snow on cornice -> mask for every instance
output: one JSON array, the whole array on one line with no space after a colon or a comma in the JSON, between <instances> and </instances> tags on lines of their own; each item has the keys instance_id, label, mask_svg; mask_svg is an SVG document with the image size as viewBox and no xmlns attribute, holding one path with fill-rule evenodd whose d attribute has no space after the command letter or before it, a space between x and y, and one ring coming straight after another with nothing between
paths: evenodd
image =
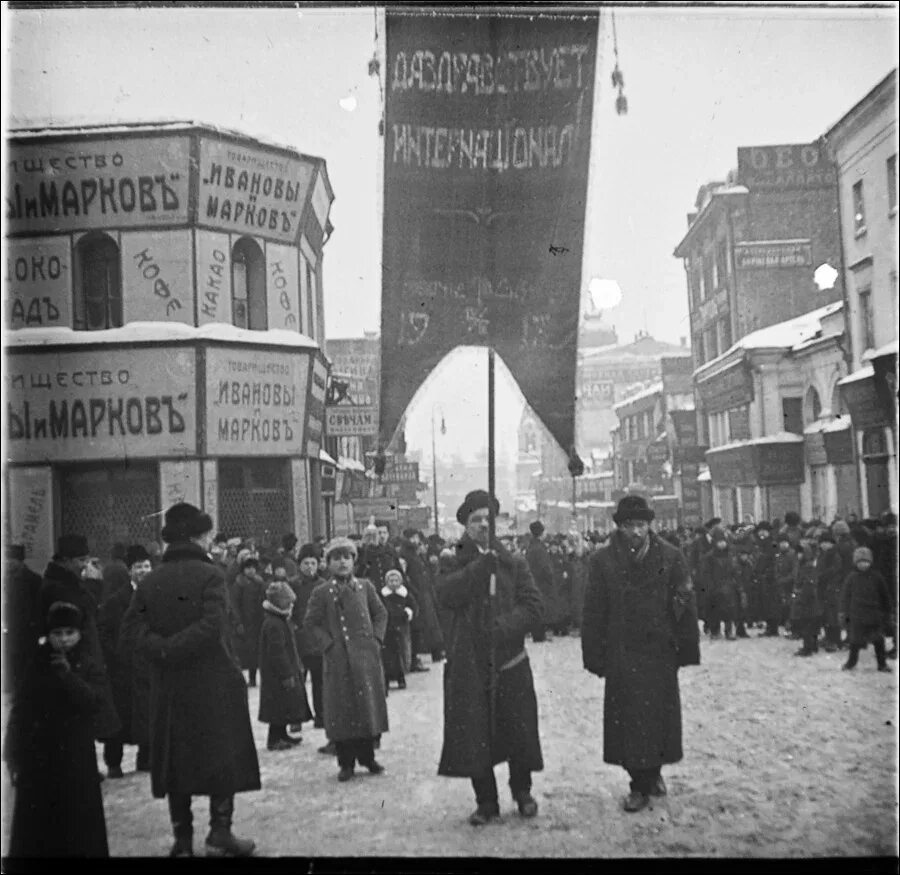
<instances>
[{"instance_id":1,"label":"snow on cornice","mask_svg":"<svg viewBox=\"0 0 900 875\"><path fill-rule=\"evenodd\" d=\"M779 443L802 443L804 440L803 435L789 432L780 432L772 434L750 439L736 441L710 448L707 451L707 455L728 450L749 446L764 444Z\"/></svg>"}]
</instances>

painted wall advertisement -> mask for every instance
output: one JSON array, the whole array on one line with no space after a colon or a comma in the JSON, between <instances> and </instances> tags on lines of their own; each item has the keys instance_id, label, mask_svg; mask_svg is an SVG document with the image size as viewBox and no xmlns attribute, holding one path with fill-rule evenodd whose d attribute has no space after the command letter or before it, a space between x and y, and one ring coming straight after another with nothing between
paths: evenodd
<instances>
[{"instance_id":1,"label":"painted wall advertisement","mask_svg":"<svg viewBox=\"0 0 900 875\"><path fill-rule=\"evenodd\" d=\"M289 243L296 243L303 211L316 166L312 159L305 161L272 151L265 151L225 141L201 137L200 149L198 223L243 234L250 234Z\"/></svg>"},{"instance_id":2,"label":"painted wall advertisement","mask_svg":"<svg viewBox=\"0 0 900 875\"><path fill-rule=\"evenodd\" d=\"M328 369L321 356L317 355L312 361L312 371L310 375L310 382L306 431L306 455L311 459L318 459L325 428L325 404L328 376Z\"/></svg>"},{"instance_id":3,"label":"painted wall advertisement","mask_svg":"<svg viewBox=\"0 0 900 875\"><path fill-rule=\"evenodd\" d=\"M298 254L296 248L270 243L266 247L266 260L268 303L268 328L300 332L300 316Z\"/></svg>"},{"instance_id":4,"label":"painted wall advertisement","mask_svg":"<svg viewBox=\"0 0 900 875\"><path fill-rule=\"evenodd\" d=\"M134 232L121 234L121 255L123 290L123 309L126 322L141 321L175 321L194 325L194 308L192 254L190 231L169 230L164 232Z\"/></svg>"},{"instance_id":5,"label":"painted wall advertisement","mask_svg":"<svg viewBox=\"0 0 900 875\"><path fill-rule=\"evenodd\" d=\"M358 405L373 405L377 407L380 385L380 345L378 339L354 338L346 339L326 340L326 352L332 363L332 374L349 382L349 400Z\"/></svg>"},{"instance_id":6,"label":"painted wall advertisement","mask_svg":"<svg viewBox=\"0 0 900 875\"><path fill-rule=\"evenodd\" d=\"M68 238L48 238L33 240L8 238L5 283L6 324L9 328L36 327L66 327L71 325L71 263L70 242Z\"/></svg>"},{"instance_id":7,"label":"painted wall advertisement","mask_svg":"<svg viewBox=\"0 0 900 875\"><path fill-rule=\"evenodd\" d=\"M736 270L805 267L812 265L812 244L810 240L796 240L747 242L736 243L734 247L734 263Z\"/></svg>"},{"instance_id":8,"label":"painted wall advertisement","mask_svg":"<svg viewBox=\"0 0 900 875\"><path fill-rule=\"evenodd\" d=\"M566 452L574 443L575 379L583 242L598 22L596 10L581 9L576 16L562 13L440 16L388 10L386 14L386 125L385 129L382 336L380 439L390 440L416 390L448 352L460 345L493 346L509 368L533 409Z\"/></svg>"},{"instance_id":9,"label":"painted wall advertisement","mask_svg":"<svg viewBox=\"0 0 900 875\"><path fill-rule=\"evenodd\" d=\"M837 182L836 166L830 160L822 143L743 147L738 149L738 183L746 186L751 191L779 189L805 189L834 187Z\"/></svg>"},{"instance_id":10,"label":"painted wall advertisement","mask_svg":"<svg viewBox=\"0 0 900 875\"><path fill-rule=\"evenodd\" d=\"M86 365L86 352L61 352L56 355L10 352L6 361L7 452L13 462L78 461L129 457L188 456L196 454L195 351L174 348L106 349L96 354L96 364Z\"/></svg>"},{"instance_id":11,"label":"painted wall advertisement","mask_svg":"<svg viewBox=\"0 0 900 875\"><path fill-rule=\"evenodd\" d=\"M231 264L229 235L202 230L196 230L196 267L198 310L198 324L203 325L212 322L223 322L229 325L232 321L232 268Z\"/></svg>"},{"instance_id":12,"label":"painted wall advertisement","mask_svg":"<svg viewBox=\"0 0 900 875\"><path fill-rule=\"evenodd\" d=\"M26 560L31 568L36 570L45 568L54 551L53 532L52 471L47 465L38 468L10 467L7 472L9 488L8 503L8 515L11 543L24 545Z\"/></svg>"},{"instance_id":13,"label":"painted wall advertisement","mask_svg":"<svg viewBox=\"0 0 900 875\"><path fill-rule=\"evenodd\" d=\"M69 141L62 139L29 144L9 141L7 157L6 212L8 234L64 231L90 228L121 228L159 224L170 225L188 221L189 138L184 136L124 138Z\"/></svg>"},{"instance_id":14,"label":"painted wall advertisement","mask_svg":"<svg viewBox=\"0 0 900 875\"><path fill-rule=\"evenodd\" d=\"M206 450L209 455L234 456L281 456L302 454L310 355L308 351L278 352L267 349L225 349L210 347L206 353Z\"/></svg>"}]
</instances>

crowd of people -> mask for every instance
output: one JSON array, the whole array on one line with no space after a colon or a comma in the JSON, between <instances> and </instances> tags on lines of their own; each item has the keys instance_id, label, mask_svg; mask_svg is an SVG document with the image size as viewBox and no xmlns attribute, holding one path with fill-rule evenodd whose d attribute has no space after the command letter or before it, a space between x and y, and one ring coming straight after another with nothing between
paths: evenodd
<instances>
[{"instance_id":1,"label":"crowd of people","mask_svg":"<svg viewBox=\"0 0 900 875\"><path fill-rule=\"evenodd\" d=\"M362 535L301 543L289 532L275 545L212 531L212 519L187 503L175 505L165 514L164 551L156 545L115 545L108 561L98 562L83 535L63 534L43 577L28 569L21 546L7 548L4 683L14 693L4 752L16 792L9 856L105 855L106 838L94 741L101 741L107 778L121 778L125 746L136 746L136 770L150 773L153 796L167 798L175 839L172 856L193 854L191 796L210 797L209 855L247 856L255 845L231 833L234 794L261 786L246 689L259 685L258 720L268 726L266 750L287 753L301 743L304 723L326 732L319 752L337 758L339 782L351 781L357 763L376 775L384 770L375 754L388 727L387 699L392 688L407 690L407 678L449 658L444 676L445 720L440 775L471 777L478 807L469 822L484 825L499 815L493 765L509 761L511 789L522 817L537 814L530 773L543 768L533 684L523 640L546 644L558 636L581 635L585 669L606 678L605 760L625 766L632 780L626 811L640 810L651 796L667 792L658 767L681 758L676 668L699 662L698 621L711 640L787 635L800 641L797 657L847 648L846 671L856 667L860 651L871 642L881 672L897 654L897 518L890 513L877 520L802 521L795 512L771 522L726 526L716 517L695 530L651 531L652 510L636 496L622 499L611 535L595 532L548 535L539 521L531 523L528 536L488 538L491 497L476 489L456 515L466 532L453 542L409 528L394 536L388 522L372 520ZM611 661L609 641L631 633L635 609L644 625L672 623L678 658L650 643L641 678ZM657 703L675 702L646 725L623 734L617 710L649 690ZM638 593L658 585L647 569L663 579L667 601L609 598L624 583ZM58 793L62 776L72 777L79 791ZM669 603L669 613L653 621L647 612ZM43 823L64 823L49 839Z\"/></svg>"}]
</instances>

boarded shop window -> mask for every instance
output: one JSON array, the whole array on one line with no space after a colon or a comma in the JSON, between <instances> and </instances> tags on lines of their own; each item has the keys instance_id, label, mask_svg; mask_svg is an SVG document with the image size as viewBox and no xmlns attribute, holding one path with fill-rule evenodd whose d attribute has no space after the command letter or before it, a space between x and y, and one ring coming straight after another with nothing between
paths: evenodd
<instances>
[{"instance_id":1,"label":"boarded shop window","mask_svg":"<svg viewBox=\"0 0 900 875\"><path fill-rule=\"evenodd\" d=\"M783 431L798 434L803 434L803 398L791 397L782 399L783 419Z\"/></svg>"},{"instance_id":2,"label":"boarded shop window","mask_svg":"<svg viewBox=\"0 0 900 875\"><path fill-rule=\"evenodd\" d=\"M267 330L266 278L264 253L256 241L248 237L242 237L235 244L232 250L232 302L233 324L239 327L254 330Z\"/></svg>"},{"instance_id":3,"label":"boarded shop window","mask_svg":"<svg viewBox=\"0 0 900 875\"><path fill-rule=\"evenodd\" d=\"M283 459L248 459L226 460L219 461L219 529L230 536L255 537L260 546L277 545L282 535L292 530L292 515L290 462Z\"/></svg>"},{"instance_id":4,"label":"boarded shop window","mask_svg":"<svg viewBox=\"0 0 900 875\"><path fill-rule=\"evenodd\" d=\"M156 464L115 464L75 466L59 469L60 513L61 533L80 533L87 538L92 553L103 559L108 558L113 543L140 544L146 547L159 536L159 484Z\"/></svg>"},{"instance_id":5,"label":"boarded shop window","mask_svg":"<svg viewBox=\"0 0 900 875\"><path fill-rule=\"evenodd\" d=\"M123 326L119 247L111 237L102 233L91 233L81 239L76 248L76 260L77 264L73 313L73 325L76 330L102 330Z\"/></svg>"}]
</instances>

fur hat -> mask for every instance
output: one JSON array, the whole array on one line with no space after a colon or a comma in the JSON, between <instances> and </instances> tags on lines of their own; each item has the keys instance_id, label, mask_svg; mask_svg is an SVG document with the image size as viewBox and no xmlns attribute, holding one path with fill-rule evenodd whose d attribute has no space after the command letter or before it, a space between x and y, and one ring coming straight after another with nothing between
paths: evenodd
<instances>
[{"instance_id":1,"label":"fur hat","mask_svg":"<svg viewBox=\"0 0 900 875\"><path fill-rule=\"evenodd\" d=\"M286 550L292 550L296 546L298 539L296 535L292 533L288 533L282 536L281 542L282 548Z\"/></svg>"},{"instance_id":2,"label":"fur hat","mask_svg":"<svg viewBox=\"0 0 900 875\"><path fill-rule=\"evenodd\" d=\"M56 556L62 559L68 559L88 556L90 552L87 539L83 535L75 534L65 534L60 536L57 542Z\"/></svg>"},{"instance_id":3,"label":"fur hat","mask_svg":"<svg viewBox=\"0 0 900 875\"><path fill-rule=\"evenodd\" d=\"M857 547L853 553L853 561L854 565L862 561L867 561L871 564L873 560L873 552L867 547Z\"/></svg>"},{"instance_id":4,"label":"fur hat","mask_svg":"<svg viewBox=\"0 0 900 875\"><path fill-rule=\"evenodd\" d=\"M622 525L629 520L638 520L650 522L655 518L655 514L653 510L649 508L646 499L638 495L630 494L624 496L619 502L615 513L612 520L618 525Z\"/></svg>"},{"instance_id":5,"label":"fur hat","mask_svg":"<svg viewBox=\"0 0 900 875\"><path fill-rule=\"evenodd\" d=\"M784 522L786 526L793 527L800 525L800 516L794 511L787 511L784 516Z\"/></svg>"},{"instance_id":6,"label":"fur hat","mask_svg":"<svg viewBox=\"0 0 900 875\"><path fill-rule=\"evenodd\" d=\"M456 516L458 522L463 525L467 524L469 515L478 510L485 508L490 508L495 516L499 514L500 506L499 502L495 496L491 496L487 491L478 489L469 492L460 506L457 511Z\"/></svg>"},{"instance_id":7,"label":"fur hat","mask_svg":"<svg viewBox=\"0 0 900 875\"><path fill-rule=\"evenodd\" d=\"M167 543L190 540L191 538L203 535L212 530L213 522L209 515L203 512L198 508L186 502L180 502L175 504L165 512L164 525L161 531L161 538Z\"/></svg>"},{"instance_id":8,"label":"fur hat","mask_svg":"<svg viewBox=\"0 0 900 875\"><path fill-rule=\"evenodd\" d=\"M268 584L265 593L266 600L274 606L283 610L287 610L291 608L296 598L295 594L291 587L284 581L276 580Z\"/></svg>"},{"instance_id":9,"label":"fur hat","mask_svg":"<svg viewBox=\"0 0 900 875\"><path fill-rule=\"evenodd\" d=\"M358 554L356 543L347 537L336 537L327 543L325 550L325 556L327 560L335 550L343 550L349 552L355 560Z\"/></svg>"},{"instance_id":10,"label":"fur hat","mask_svg":"<svg viewBox=\"0 0 900 875\"><path fill-rule=\"evenodd\" d=\"M831 527L831 531L835 538L843 536L845 537L850 535L850 528L847 522L839 519L833 522Z\"/></svg>"},{"instance_id":11,"label":"fur hat","mask_svg":"<svg viewBox=\"0 0 900 875\"><path fill-rule=\"evenodd\" d=\"M544 525L539 521L534 521L529 525L529 529L531 533L535 538L539 538L544 533L545 529Z\"/></svg>"},{"instance_id":12,"label":"fur hat","mask_svg":"<svg viewBox=\"0 0 900 875\"><path fill-rule=\"evenodd\" d=\"M720 517L714 517L704 523L704 529L709 530L716 526L721 524L722 520Z\"/></svg>"},{"instance_id":13,"label":"fur hat","mask_svg":"<svg viewBox=\"0 0 900 875\"><path fill-rule=\"evenodd\" d=\"M260 557L256 556L249 550L242 550L238 557L237 561L240 569L242 571L249 567L260 568Z\"/></svg>"},{"instance_id":14,"label":"fur hat","mask_svg":"<svg viewBox=\"0 0 900 875\"><path fill-rule=\"evenodd\" d=\"M45 624L45 628L48 632L54 629L68 627L81 629L83 621L83 612L74 604L63 601L55 601L51 605L48 611Z\"/></svg>"},{"instance_id":15,"label":"fur hat","mask_svg":"<svg viewBox=\"0 0 900 875\"><path fill-rule=\"evenodd\" d=\"M755 527L756 532L763 530L767 531L771 534L772 526L770 522L763 520L758 523Z\"/></svg>"},{"instance_id":16,"label":"fur hat","mask_svg":"<svg viewBox=\"0 0 900 875\"><path fill-rule=\"evenodd\" d=\"M297 555L297 563L301 562L305 559L312 558L318 560L320 556L321 552L313 543L307 543L302 545Z\"/></svg>"},{"instance_id":17,"label":"fur hat","mask_svg":"<svg viewBox=\"0 0 900 875\"><path fill-rule=\"evenodd\" d=\"M129 545L126 551L124 561L129 570L136 562L150 561L150 555L143 545L139 544Z\"/></svg>"},{"instance_id":18,"label":"fur hat","mask_svg":"<svg viewBox=\"0 0 900 875\"><path fill-rule=\"evenodd\" d=\"M712 542L717 543L721 541L729 542L727 531L720 526L714 526L709 533Z\"/></svg>"},{"instance_id":19,"label":"fur hat","mask_svg":"<svg viewBox=\"0 0 900 875\"><path fill-rule=\"evenodd\" d=\"M836 543L835 538L833 534L826 529L819 534L818 539L818 543L823 543L828 542L833 544Z\"/></svg>"}]
</instances>

